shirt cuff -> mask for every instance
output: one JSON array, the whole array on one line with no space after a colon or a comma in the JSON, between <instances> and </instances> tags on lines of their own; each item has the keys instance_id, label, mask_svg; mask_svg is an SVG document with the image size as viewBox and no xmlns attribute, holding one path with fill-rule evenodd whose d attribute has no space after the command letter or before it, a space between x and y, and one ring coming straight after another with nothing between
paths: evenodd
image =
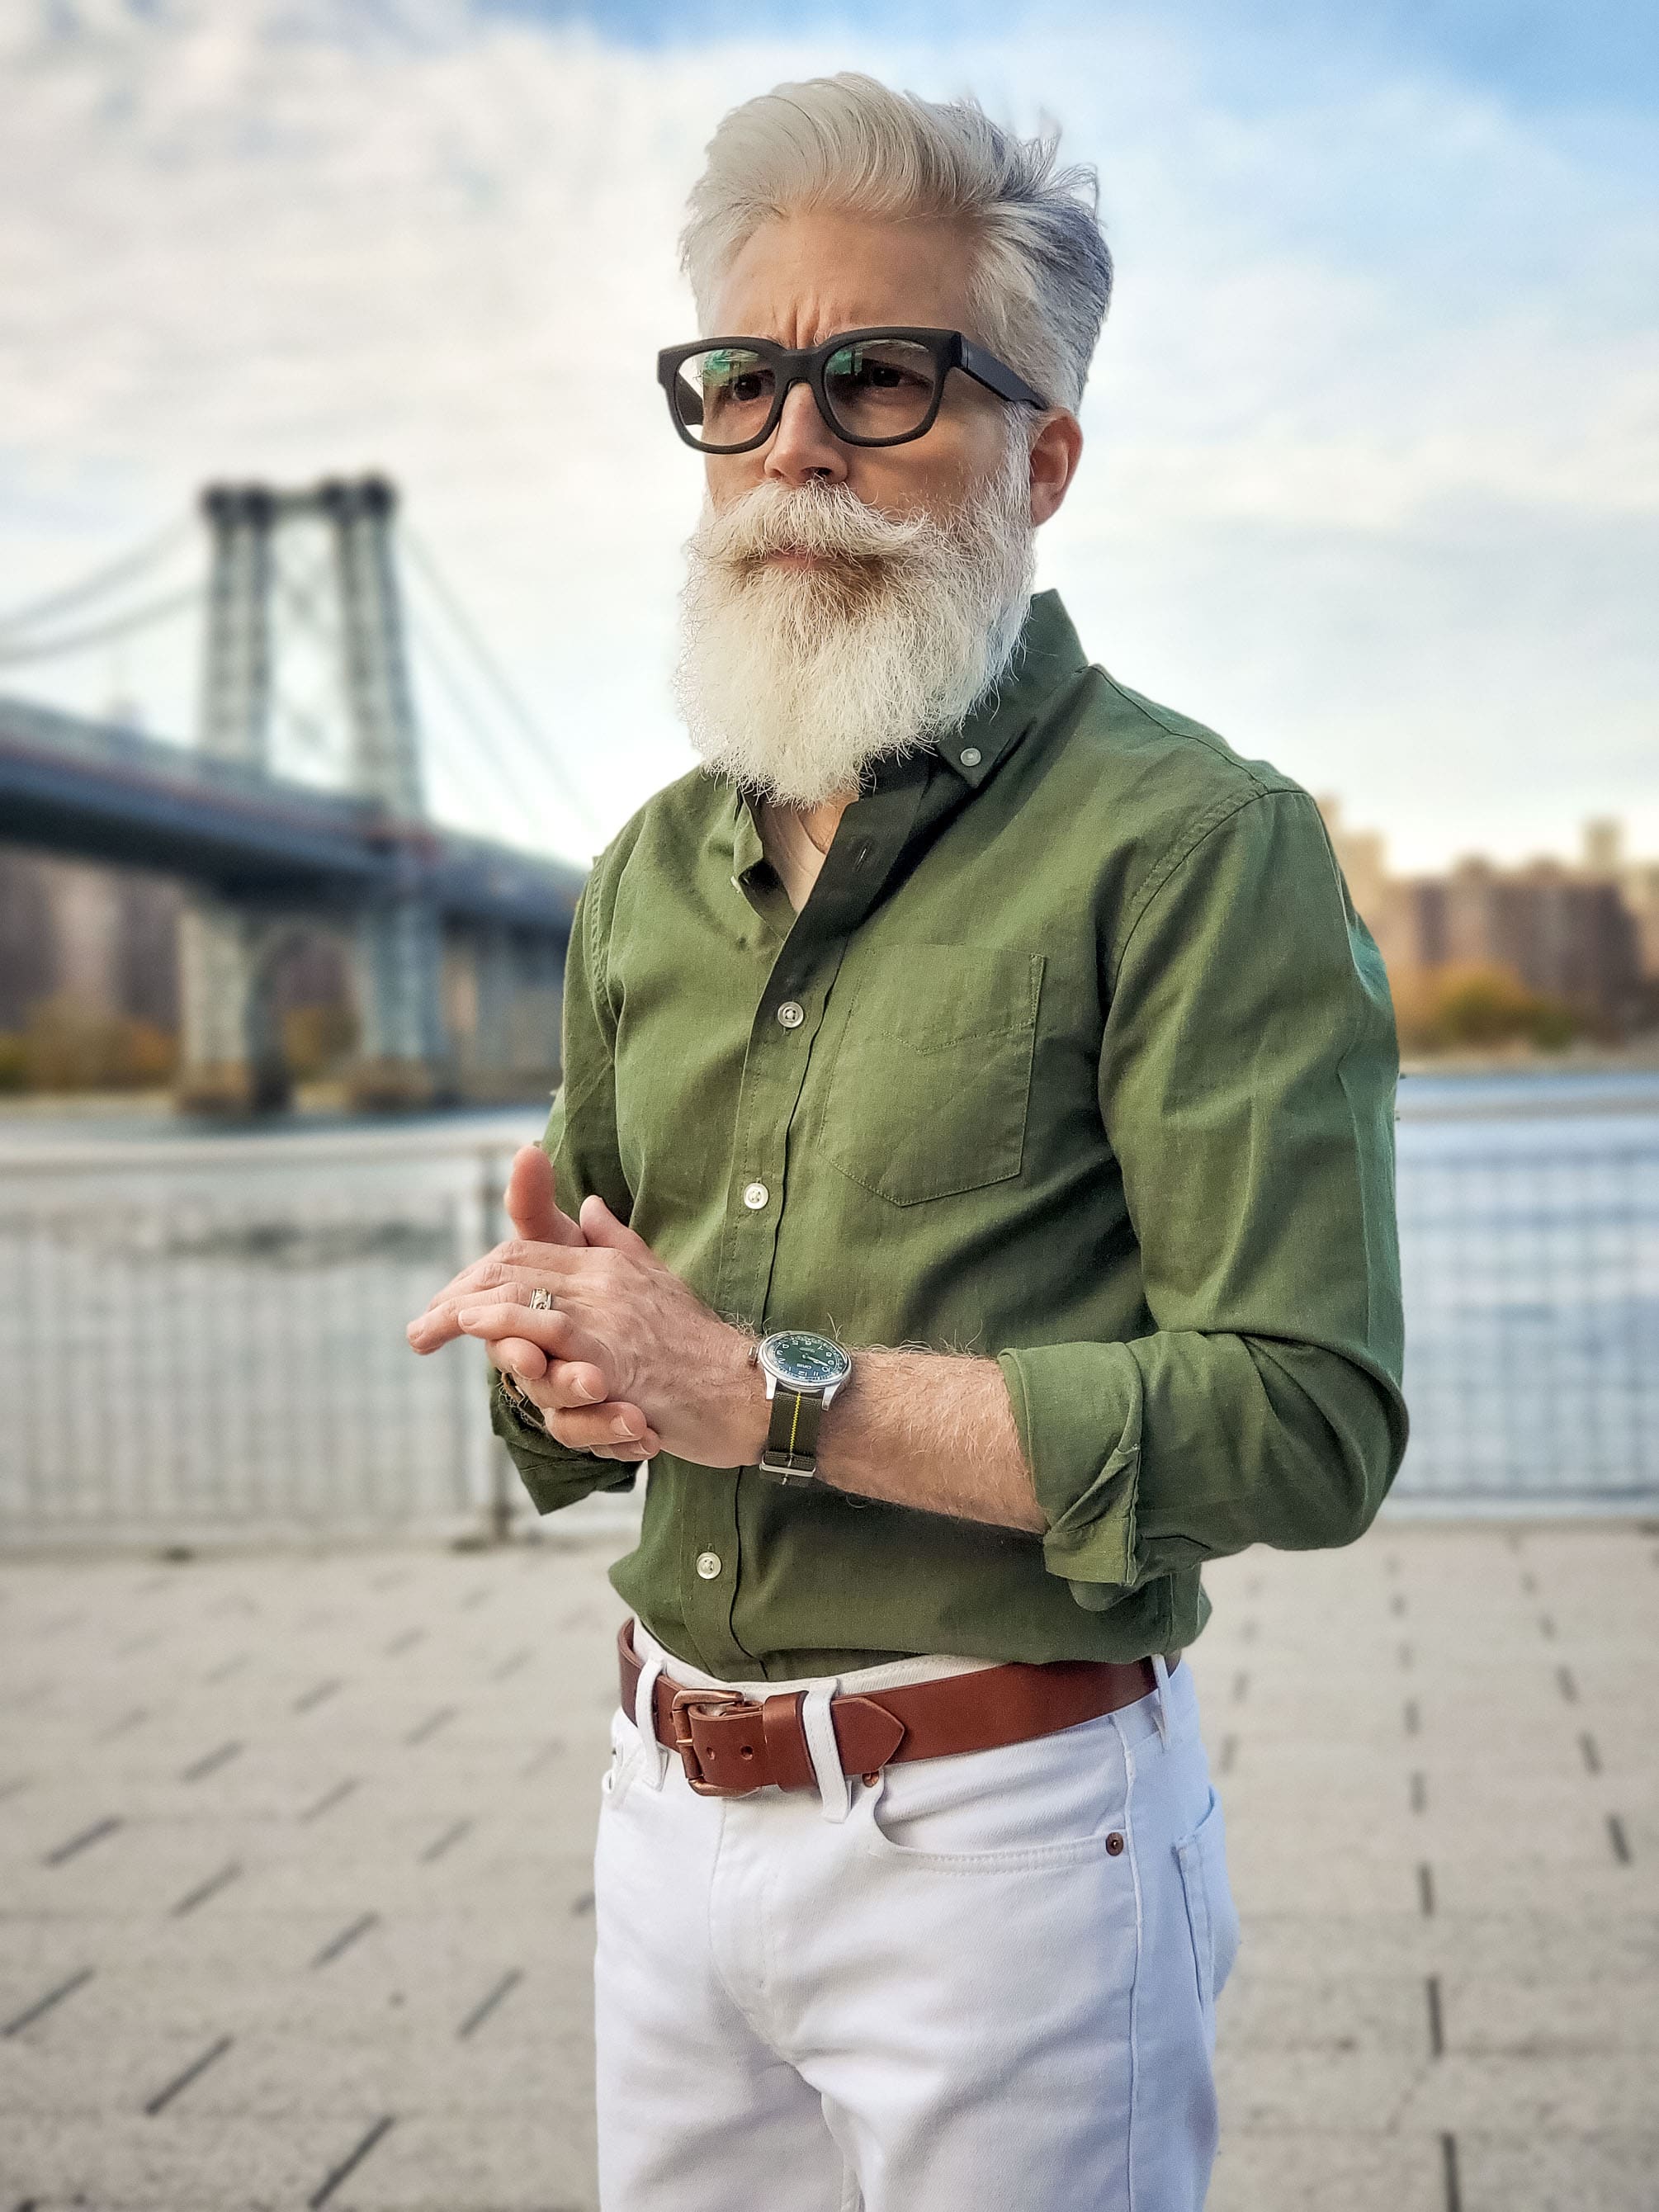
<instances>
[{"instance_id":1,"label":"shirt cuff","mask_svg":"<svg viewBox=\"0 0 1659 2212\"><path fill-rule=\"evenodd\" d=\"M1136 1521L1144 1401L1139 1367L1126 1345L1088 1342L1006 1349L997 1358L1007 1385L1021 1448L1048 1527L1042 1540L1047 1569L1066 1581L1074 1600L1087 1611L1107 1611L1136 1587L1146 1573Z\"/></svg>"},{"instance_id":2,"label":"shirt cuff","mask_svg":"<svg viewBox=\"0 0 1659 2212\"><path fill-rule=\"evenodd\" d=\"M598 1490L618 1492L634 1488L638 1468L562 1443L549 1434L533 1431L519 1419L495 1379L490 1388L491 1428L505 1445L537 1512L542 1516L577 1502Z\"/></svg>"}]
</instances>

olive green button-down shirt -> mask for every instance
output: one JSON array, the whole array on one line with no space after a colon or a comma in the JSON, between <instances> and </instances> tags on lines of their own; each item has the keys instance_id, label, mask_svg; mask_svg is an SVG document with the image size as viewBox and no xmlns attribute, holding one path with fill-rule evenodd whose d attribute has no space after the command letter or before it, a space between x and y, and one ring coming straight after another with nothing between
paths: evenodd
<instances>
[{"instance_id":1,"label":"olive green button-down shirt","mask_svg":"<svg viewBox=\"0 0 1659 2212\"><path fill-rule=\"evenodd\" d=\"M698 767L648 799L595 860L572 925L564 1000L562 1077L544 1139L567 1211L596 1191L713 1310L757 1330L805 1327L847 1345L921 1346L997 1359L1048 1531L1006 1530L658 1455L649 1466L639 1544L612 1569L613 1585L666 1648L718 1676L782 1679L917 1651L1026 1660L1135 1656L1190 1644L1209 1614L1200 1563L1259 1542L1294 1548L1343 1544L1365 1529L1398 1468L1406 1437L1393 1162L1396 1041L1385 974L1305 791L1090 665L1055 593L1035 598L1015 661L997 695L938 748L884 763L842 818L799 915L763 854L750 795ZM542 1512L633 1479L632 1470L526 1431L495 1393L493 1419Z\"/></svg>"}]
</instances>

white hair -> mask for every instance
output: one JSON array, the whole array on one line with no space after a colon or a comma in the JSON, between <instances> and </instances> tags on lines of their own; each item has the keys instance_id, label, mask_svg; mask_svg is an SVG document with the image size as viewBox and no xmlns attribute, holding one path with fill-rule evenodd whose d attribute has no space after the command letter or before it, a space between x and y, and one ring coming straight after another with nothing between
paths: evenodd
<instances>
[{"instance_id":1,"label":"white hair","mask_svg":"<svg viewBox=\"0 0 1659 2212\"><path fill-rule=\"evenodd\" d=\"M1057 167L1058 129L1024 140L994 121L971 96L939 104L895 91L865 74L848 72L778 87L727 112L708 144L706 168L692 191L679 248L702 327L708 331L719 285L749 237L768 220L817 207L888 219L951 218L965 223L977 241L969 304L979 338L1028 380L1050 404L1077 410L1110 298L1114 264L1099 222L1097 175L1090 165Z\"/></svg>"}]
</instances>

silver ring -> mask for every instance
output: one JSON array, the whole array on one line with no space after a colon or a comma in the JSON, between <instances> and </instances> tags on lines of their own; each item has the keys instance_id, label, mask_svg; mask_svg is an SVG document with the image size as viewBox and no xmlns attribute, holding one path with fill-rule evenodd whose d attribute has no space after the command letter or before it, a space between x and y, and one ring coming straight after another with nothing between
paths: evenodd
<instances>
[{"instance_id":1,"label":"silver ring","mask_svg":"<svg viewBox=\"0 0 1659 2212\"><path fill-rule=\"evenodd\" d=\"M538 1286L532 1292L529 1301L530 1309L543 1311L556 1310L554 1294L545 1287Z\"/></svg>"}]
</instances>

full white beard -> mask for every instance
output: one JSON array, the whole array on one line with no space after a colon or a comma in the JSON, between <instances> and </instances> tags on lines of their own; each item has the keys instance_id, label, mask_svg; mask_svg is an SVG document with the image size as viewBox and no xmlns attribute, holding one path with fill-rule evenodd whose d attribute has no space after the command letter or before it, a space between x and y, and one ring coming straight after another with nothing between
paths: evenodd
<instances>
[{"instance_id":1,"label":"full white beard","mask_svg":"<svg viewBox=\"0 0 1659 2212\"><path fill-rule=\"evenodd\" d=\"M1035 566L1027 441L1012 425L1006 457L983 493L942 521L921 512L890 519L859 499L845 486L760 484L718 514L708 501L687 551L674 694L706 770L802 809L856 790L872 763L921 750L956 727L1007 667L1030 604ZM830 566L812 569L765 561L767 552L788 544L832 556Z\"/></svg>"}]
</instances>

